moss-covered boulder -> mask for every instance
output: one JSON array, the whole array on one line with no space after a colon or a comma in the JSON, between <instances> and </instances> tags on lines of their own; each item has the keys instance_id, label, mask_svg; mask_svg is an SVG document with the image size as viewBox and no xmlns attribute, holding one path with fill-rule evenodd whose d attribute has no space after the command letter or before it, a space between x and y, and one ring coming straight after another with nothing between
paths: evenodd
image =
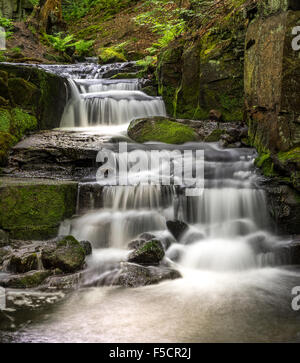
<instances>
[{"instance_id":1,"label":"moss-covered boulder","mask_svg":"<svg viewBox=\"0 0 300 363\"><path fill-rule=\"evenodd\" d=\"M8 78L8 85L9 93L11 100L14 105L19 106L26 108L31 108L35 110L38 104L39 96L39 89L32 83L22 78Z\"/></svg>"},{"instance_id":2,"label":"moss-covered boulder","mask_svg":"<svg viewBox=\"0 0 300 363\"><path fill-rule=\"evenodd\" d=\"M39 286L47 277L51 275L51 271L31 271L24 274L16 275L10 275L5 278L0 280L0 286L2 286L8 288L33 288Z\"/></svg>"},{"instance_id":3,"label":"moss-covered boulder","mask_svg":"<svg viewBox=\"0 0 300 363\"><path fill-rule=\"evenodd\" d=\"M28 272L34 270L38 270L38 260L37 253L27 252L23 253L22 251L18 251L20 252L13 253L9 261L7 268L9 271L17 273L23 273Z\"/></svg>"},{"instance_id":4,"label":"moss-covered boulder","mask_svg":"<svg viewBox=\"0 0 300 363\"><path fill-rule=\"evenodd\" d=\"M98 51L99 64L106 64L118 62L126 62L127 60L123 53L113 48L112 48L106 47L108 48L100 48Z\"/></svg>"},{"instance_id":5,"label":"moss-covered boulder","mask_svg":"<svg viewBox=\"0 0 300 363\"><path fill-rule=\"evenodd\" d=\"M55 246L50 246L43 248L41 257L44 267L48 269L54 269L59 268L61 271L69 273L74 272L82 268L85 260L85 250L76 239L72 236L68 236L57 242Z\"/></svg>"},{"instance_id":6,"label":"moss-covered boulder","mask_svg":"<svg viewBox=\"0 0 300 363\"><path fill-rule=\"evenodd\" d=\"M28 239L37 240L50 238L56 236L60 222L64 219L70 217L75 213L77 193L77 183L51 180L37 179L24 179L0 178L0 228L8 231L11 237L24 240Z\"/></svg>"},{"instance_id":7,"label":"moss-covered boulder","mask_svg":"<svg viewBox=\"0 0 300 363\"><path fill-rule=\"evenodd\" d=\"M128 136L137 142L142 143L150 141L156 141L171 144L182 144L186 142L198 141L198 136L194 129L188 126L175 121L177 120L161 117L154 117L150 118L137 119L131 122L128 129Z\"/></svg>"},{"instance_id":8,"label":"moss-covered boulder","mask_svg":"<svg viewBox=\"0 0 300 363\"><path fill-rule=\"evenodd\" d=\"M152 240L146 242L146 241L137 247L138 248L129 254L128 258L128 262L141 264L148 265L155 265L159 263L163 258L165 253L162 244L159 240Z\"/></svg>"}]
</instances>

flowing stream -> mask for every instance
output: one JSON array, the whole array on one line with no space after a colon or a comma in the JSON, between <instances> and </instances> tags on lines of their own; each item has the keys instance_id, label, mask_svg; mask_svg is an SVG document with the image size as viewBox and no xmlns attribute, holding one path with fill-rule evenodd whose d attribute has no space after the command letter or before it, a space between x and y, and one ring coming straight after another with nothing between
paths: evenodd
<instances>
[{"instance_id":1,"label":"flowing stream","mask_svg":"<svg viewBox=\"0 0 300 363\"><path fill-rule=\"evenodd\" d=\"M171 247L166 250L166 259L181 272L183 278L151 286L129 289L114 287L102 287L82 288L49 311L37 313L32 323L10 336L11 341L80 342L207 342L300 341L300 313L291 310L292 288L300 283L300 271L295 267L289 266L289 258L276 253L276 246L289 242L274 234L272 223L268 216L266 196L254 167L255 149L221 149L216 144L194 143L178 146L155 144L140 145L131 143L131 152L138 153L142 150L149 154L152 149L163 150L167 155L176 150L204 150L204 190L200 195L189 197L176 185L151 185L146 182L150 172L146 167L139 172L129 171L130 177L139 181L139 185L127 186L109 185L109 181L100 186L94 179L80 183L78 194L77 216L62 223L59 234L73 234L77 239L90 241L94 247L93 255L89 257L87 279L94 281L128 255L127 244L141 233L151 232ZM140 91L140 80L111 80L102 78L99 70L88 77L86 72L72 70L69 74L70 99L65 109L61 124L63 128L86 128L104 125L112 127L120 124L125 131L131 119L146 116L165 115L165 107L161 98L148 96ZM166 228L166 220L179 219L184 221L190 226L180 241L176 242ZM108 145L117 154L116 145ZM118 156L122 161L126 153Z\"/></svg>"}]
</instances>

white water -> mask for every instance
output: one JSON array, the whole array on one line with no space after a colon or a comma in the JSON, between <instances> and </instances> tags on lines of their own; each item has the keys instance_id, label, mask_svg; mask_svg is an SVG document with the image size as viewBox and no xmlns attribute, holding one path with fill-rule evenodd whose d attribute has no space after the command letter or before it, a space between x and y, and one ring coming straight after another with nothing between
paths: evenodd
<instances>
[{"instance_id":1,"label":"white water","mask_svg":"<svg viewBox=\"0 0 300 363\"><path fill-rule=\"evenodd\" d=\"M137 118L156 116L165 116L166 114L164 103L160 97L151 97L140 91L139 90L139 83L137 79L129 80L108 80L98 79L90 80L78 79L74 80L70 78L68 79L70 94L69 101L65 108L62 118L60 128L69 128L80 127L82 128L100 126L98 125L109 125L113 126L125 124L127 126L130 121Z\"/></svg>"},{"instance_id":2,"label":"white water","mask_svg":"<svg viewBox=\"0 0 300 363\"><path fill-rule=\"evenodd\" d=\"M172 186L148 185L140 184L134 187L104 185L102 193L91 182L86 193L83 183L79 189L78 210L79 216L63 223L60 229L61 234L73 234L77 239L91 241L94 248L93 254L88 259L88 283L93 281L110 269L114 269L128 254L127 244L143 232L152 232L158 237L172 239L166 228L166 221L177 217L189 223L189 229L179 242L173 242L166 252L167 258L176 260L173 264L183 275L182 279L164 282L158 285L129 289L109 287L81 289L43 320L37 317L36 322L13 336L10 340L25 342L282 342L300 342L299 315L291 311L291 288L299 283L300 274L295 270L288 270L276 265L272 252L265 253L258 248L261 243L267 248L274 246L280 240L271 232L265 193L261 188L253 164L255 153L250 149L223 150L211 144L201 146L205 151L205 189L202 195L195 197L187 197ZM111 85L92 80L81 80L73 83L73 89L79 103L68 106L69 127L91 125L84 106L83 93L122 91L131 93L139 89L128 89L124 81ZM89 110L93 104L100 116L101 99L90 98ZM120 111L120 101L115 100L113 107ZM140 176L133 172L131 178L139 180ZM134 106L126 99L125 108ZM145 169L142 174L142 180L148 175ZM188 147L200 148L198 143ZM124 115L134 112L127 109ZM114 126L106 126L109 130Z\"/></svg>"}]
</instances>

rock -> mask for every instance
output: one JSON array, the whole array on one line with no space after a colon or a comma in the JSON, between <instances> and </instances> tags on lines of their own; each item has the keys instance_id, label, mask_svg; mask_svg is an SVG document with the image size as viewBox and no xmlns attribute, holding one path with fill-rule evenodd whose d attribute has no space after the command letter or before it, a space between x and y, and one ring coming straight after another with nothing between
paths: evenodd
<instances>
[{"instance_id":1,"label":"rock","mask_svg":"<svg viewBox=\"0 0 300 363\"><path fill-rule=\"evenodd\" d=\"M255 234L250 236L251 237L247 237L247 243L251 248L255 254L266 253L270 252L271 248L271 247L268 242L265 234L259 232Z\"/></svg>"},{"instance_id":2,"label":"rock","mask_svg":"<svg viewBox=\"0 0 300 363\"><path fill-rule=\"evenodd\" d=\"M75 274L60 276L51 276L46 279L41 287L43 289L48 290L48 289L52 291L55 290L59 290L68 291L76 289L81 285L81 273L75 273Z\"/></svg>"},{"instance_id":3,"label":"rock","mask_svg":"<svg viewBox=\"0 0 300 363\"><path fill-rule=\"evenodd\" d=\"M12 272L17 273L25 273L34 270L38 270L38 258L36 253L23 251L21 250L22 251L14 252L12 255L8 264L7 269Z\"/></svg>"},{"instance_id":4,"label":"rock","mask_svg":"<svg viewBox=\"0 0 300 363\"><path fill-rule=\"evenodd\" d=\"M217 129L213 131L210 135L205 138L205 142L215 142L219 141L224 134L225 134L225 130L221 129Z\"/></svg>"},{"instance_id":5,"label":"rock","mask_svg":"<svg viewBox=\"0 0 300 363\"><path fill-rule=\"evenodd\" d=\"M145 232L141 234L138 237L139 239L147 241L151 240L156 238L157 237L153 234L149 232Z\"/></svg>"},{"instance_id":6,"label":"rock","mask_svg":"<svg viewBox=\"0 0 300 363\"><path fill-rule=\"evenodd\" d=\"M35 85L22 78L16 78L8 78L8 86L10 98L14 106L20 106L23 108L38 108L38 102L40 97L39 90Z\"/></svg>"},{"instance_id":7,"label":"rock","mask_svg":"<svg viewBox=\"0 0 300 363\"><path fill-rule=\"evenodd\" d=\"M170 220L166 222L167 226L168 229L175 238L178 242L179 241L183 234L188 228L188 226L185 222L177 220L173 221Z\"/></svg>"},{"instance_id":8,"label":"rock","mask_svg":"<svg viewBox=\"0 0 300 363\"><path fill-rule=\"evenodd\" d=\"M146 240L142 239L139 239L131 241L128 245L128 247L131 251L133 249L135 250L139 248L144 244L145 244Z\"/></svg>"},{"instance_id":9,"label":"rock","mask_svg":"<svg viewBox=\"0 0 300 363\"><path fill-rule=\"evenodd\" d=\"M300 209L300 193L290 187L286 185L278 184L275 179L272 180L268 179L266 181L265 188L267 196L267 204L270 215L274 222L274 225L278 233L297 235L300 234L300 225L299 221Z\"/></svg>"},{"instance_id":10,"label":"rock","mask_svg":"<svg viewBox=\"0 0 300 363\"><path fill-rule=\"evenodd\" d=\"M51 238L56 236L60 222L66 218L70 217L75 213L77 196L77 183L42 179L28 179L6 178L0 178L0 227L8 231L10 236L15 239L27 240L37 240Z\"/></svg>"},{"instance_id":11,"label":"rock","mask_svg":"<svg viewBox=\"0 0 300 363\"><path fill-rule=\"evenodd\" d=\"M54 269L58 268L67 273L71 273L76 271L82 268L84 264L85 258L85 252L83 248L77 240L72 236L65 237L54 245L43 248L41 257L43 265L46 269Z\"/></svg>"},{"instance_id":12,"label":"rock","mask_svg":"<svg viewBox=\"0 0 300 363\"><path fill-rule=\"evenodd\" d=\"M8 235L7 232L4 231L0 229L0 247L2 247L8 245L9 241Z\"/></svg>"},{"instance_id":13,"label":"rock","mask_svg":"<svg viewBox=\"0 0 300 363\"><path fill-rule=\"evenodd\" d=\"M277 263L277 264L294 265L300 265L300 240L298 240L287 244L278 246L273 249L274 258Z\"/></svg>"},{"instance_id":14,"label":"rock","mask_svg":"<svg viewBox=\"0 0 300 363\"><path fill-rule=\"evenodd\" d=\"M209 113L209 119L215 121L219 122L222 121L222 113L220 111L216 110L210 110Z\"/></svg>"},{"instance_id":15,"label":"rock","mask_svg":"<svg viewBox=\"0 0 300 363\"><path fill-rule=\"evenodd\" d=\"M181 274L176 270L165 267L156 267L152 266L150 267L142 266L130 263L123 263L122 266L121 271L118 276L113 283L115 285L119 285L127 287L135 287L151 285L156 284L160 282L165 280L181 278Z\"/></svg>"},{"instance_id":16,"label":"rock","mask_svg":"<svg viewBox=\"0 0 300 363\"><path fill-rule=\"evenodd\" d=\"M197 134L194 129L188 126L181 123L177 122L173 119L161 117L153 117L151 118L146 118L133 120L130 124L128 130L128 136L132 139L137 142L142 143L149 141L155 141L172 144L182 144L186 142L197 141L199 138Z\"/></svg>"},{"instance_id":17,"label":"rock","mask_svg":"<svg viewBox=\"0 0 300 363\"><path fill-rule=\"evenodd\" d=\"M105 64L121 62L125 62L127 61L123 53L115 49L107 47L108 48L101 48L98 50L99 54L98 55L100 64Z\"/></svg>"},{"instance_id":18,"label":"rock","mask_svg":"<svg viewBox=\"0 0 300 363\"><path fill-rule=\"evenodd\" d=\"M142 244L128 256L128 262L137 263L148 265L153 265L157 264L163 259L164 255L165 254L164 249L160 241L156 240L152 240L150 241L146 241L146 242Z\"/></svg>"},{"instance_id":19,"label":"rock","mask_svg":"<svg viewBox=\"0 0 300 363\"><path fill-rule=\"evenodd\" d=\"M9 275L4 278L0 279L0 286L7 288L33 288L38 286L42 284L43 282L51 273L50 271L31 271L26 273L17 275Z\"/></svg>"},{"instance_id":20,"label":"rock","mask_svg":"<svg viewBox=\"0 0 300 363\"><path fill-rule=\"evenodd\" d=\"M88 241L80 241L80 244L84 250L86 256L87 256L92 254L92 246L90 242Z\"/></svg>"},{"instance_id":21,"label":"rock","mask_svg":"<svg viewBox=\"0 0 300 363\"><path fill-rule=\"evenodd\" d=\"M8 84L11 84L11 94L14 100L20 103L21 108L26 108L30 107L38 121L38 129L51 129L59 126L61 117L62 116L67 99L68 93L65 84L64 78L45 71L38 67L30 65L25 65L5 63L0 63L1 78L2 72L7 73ZM13 88L18 83L18 89L26 84L26 92L21 88L21 93ZM28 103L34 100L34 102L30 105ZM1 96L6 97L0 93Z\"/></svg>"},{"instance_id":22,"label":"rock","mask_svg":"<svg viewBox=\"0 0 300 363\"><path fill-rule=\"evenodd\" d=\"M0 248L0 272L1 270L1 266L5 260L9 257L11 251L10 251L8 247L4 247Z\"/></svg>"}]
</instances>

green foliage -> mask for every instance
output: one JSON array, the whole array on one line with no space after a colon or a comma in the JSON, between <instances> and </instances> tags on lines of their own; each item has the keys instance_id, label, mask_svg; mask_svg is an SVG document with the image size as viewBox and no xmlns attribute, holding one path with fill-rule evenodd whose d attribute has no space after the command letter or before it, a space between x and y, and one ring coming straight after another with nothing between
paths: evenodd
<instances>
[{"instance_id":1,"label":"green foliage","mask_svg":"<svg viewBox=\"0 0 300 363\"><path fill-rule=\"evenodd\" d=\"M30 2L33 6L37 6L39 4L39 0L29 0Z\"/></svg>"},{"instance_id":2,"label":"green foliage","mask_svg":"<svg viewBox=\"0 0 300 363\"><path fill-rule=\"evenodd\" d=\"M178 7L177 1L161 0L147 0L142 6L146 11L138 15L135 19L136 23L141 26L148 26L152 31L160 36L157 42L147 49L150 55L153 55L157 53L159 49L166 47L169 43L184 32L186 28L187 18L188 17L193 14L193 11Z\"/></svg>"},{"instance_id":3,"label":"green foliage","mask_svg":"<svg viewBox=\"0 0 300 363\"><path fill-rule=\"evenodd\" d=\"M45 34L44 32L43 37L50 46L51 46L56 50L62 53L66 51L68 47L74 46L74 43L72 43L74 39L73 35L68 35L65 37L63 37L62 33L58 33L55 35Z\"/></svg>"},{"instance_id":4,"label":"green foliage","mask_svg":"<svg viewBox=\"0 0 300 363\"><path fill-rule=\"evenodd\" d=\"M101 48L97 51L99 51L99 61L104 64L116 62L125 62L127 61L125 53L125 48L128 44L129 42L127 41L122 43L121 43L112 47Z\"/></svg>"},{"instance_id":5,"label":"green foliage","mask_svg":"<svg viewBox=\"0 0 300 363\"><path fill-rule=\"evenodd\" d=\"M0 15L0 39L6 38L6 39L10 37L12 35L13 25L12 20L5 18ZM1 28L4 28L5 30L5 32L2 31ZM0 62L1 60L2 62L1 58L0 56Z\"/></svg>"},{"instance_id":6,"label":"green foliage","mask_svg":"<svg viewBox=\"0 0 300 363\"><path fill-rule=\"evenodd\" d=\"M92 9L95 14L101 14L101 16L107 20L112 16L119 12L123 8L128 5L132 2L135 2L135 0L68 0L63 8L64 18L68 21L77 20L85 16L90 13Z\"/></svg>"},{"instance_id":7,"label":"green foliage","mask_svg":"<svg viewBox=\"0 0 300 363\"><path fill-rule=\"evenodd\" d=\"M76 49L76 53L80 56L87 56L91 54L93 45L94 44L94 40L87 41L83 40L80 40L76 42L75 41L74 45Z\"/></svg>"}]
</instances>

